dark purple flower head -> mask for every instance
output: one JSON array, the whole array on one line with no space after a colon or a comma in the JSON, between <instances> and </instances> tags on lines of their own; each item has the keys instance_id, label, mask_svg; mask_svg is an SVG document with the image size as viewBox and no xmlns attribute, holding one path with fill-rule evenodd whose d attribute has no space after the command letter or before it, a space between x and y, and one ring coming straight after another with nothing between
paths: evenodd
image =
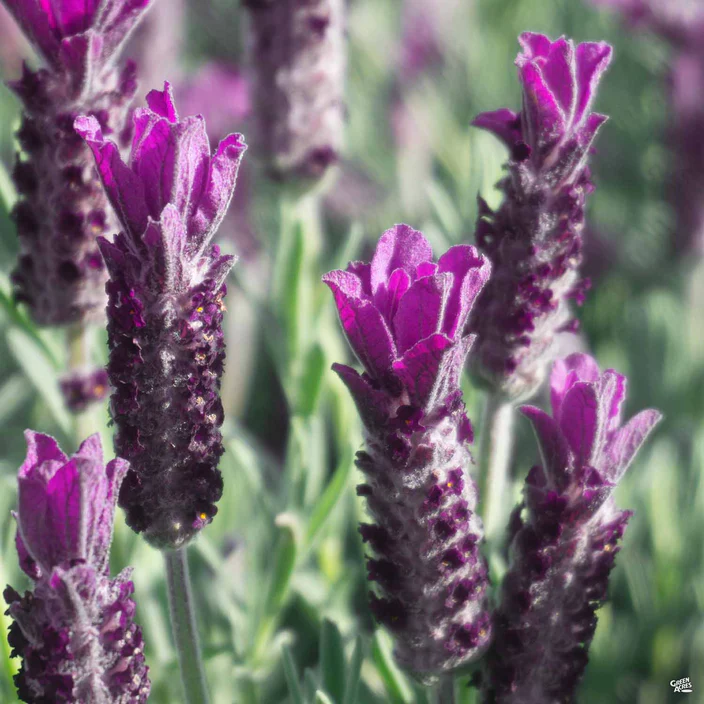
<instances>
[{"instance_id":1,"label":"dark purple flower head","mask_svg":"<svg viewBox=\"0 0 704 704\"><path fill-rule=\"evenodd\" d=\"M586 195L593 190L586 162L596 135L606 117L591 111L598 83L611 58L611 47L604 43L575 44L563 38L553 42L541 34L525 33L519 38L523 50L516 61L523 90L523 110L518 114L506 109L479 115L473 124L497 135L509 148L508 176L499 184L507 197L499 210L494 212L481 200L476 236L478 244L494 264L494 275L479 301L472 325L480 337L477 359L482 374L509 398L523 398L533 393L542 381L545 364L550 361L555 334L571 330L569 299L583 300L586 282L578 280Z\"/></svg>"},{"instance_id":2,"label":"dark purple flower head","mask_svg":"<svg viewBox=\"0 0 704 704\"><path fill-rule=\"evenodd\" d=\"M430 246L422 234L405 225L398 225L382 235L371 263L352 262L346 271L332 271L323 278L333 293L345 335L365 370L363 374L339 363L333 366L352 394L365 427L366 451L358 453L357 464L368 478L358 489L366 498L375 525L362 525L361 534L375 554L368 562L369 579L376 583L379 593L371 595L371 608L378 621L389 627L396 637L396 657L402 665L426 681L475 659L487 645L491 634L484 600L488 575L478 548L483 526L475 513L477 491L469 474L471 429L461 398L460 375L474 337L463 334L474 302L490 275L490 264L471 246L455 246L434 263Z\"/></svg>"},{"instance_id":3,"label":"dark purple flower head","mask_svg":"<svg viewBox=\"0 0 704 704\"><path fill-rule=\"evenodd\" d=\"M587 355L576 354L555 363L551 377L552 416L530 405L520 409L532 422L539 444L542 463L531 470L525 483L525 517L514 517L510 568L504 580L501 602L495 618L495 639L488 659L487 700L503 704L539 704L573 701L576 688L587 662L588 649L596 626L596 611L606 597L609 573L631 512L617 509L611 494L661 416L657 411L646 409L624 424L622 414L627 380L612 370L601 373L595 361Z\"/></svg>"},{"instance_id":4,"label":"dark purple flower head","mask_svg":"<svg viewBox=\"0 0 704 704\"><path fill-rule=\"evenodd\" d=\"M109 555L117 493L127 470L127 462L119 458L104 465L99 437L95 435L85 441L72 458L65 456L53 438L27 430L28 455L19 472L19 506L16 516L18 527L16 542L21 567L33 581L33 590L22 596L8 586L4 595L14 622L10 628L8 639L15 655L23 659L22 667L15 677L19 698L28 703L53 702L111 702L126 704L146 702L150 689L140 629L133 622L135 605L130 597L133 587L128 569L112 580L109 575Z\"/></svg>"},{"instance_id":5,"label":"dark purple flower head","mask_svg":"<svg viewBox=\"0 0 704 704\"><path fill-rule=\"evenodd\" d=\"M228 135L212 154L201 116L178 119L169 84L163 92L153 90L147 97L148 108L135 110L134 137L129 165L122 162L117 145L106 140L95 117L79 117L75 127L92 148L101 179L124 230L111 242L100 238L100 246L110 274L108 307L110 356L108 371L113 389L111 412L117 427L116 447L132 466L119 496L130 526L160 548L180 546L213 518L223 485L217 465L223 450L219 429L224 417L218 391L224 362L224 342L221 328L226 279L235 257L223 255L211 240L226 211L234 190L239 164L246 147L240 134Z\"/></svg>"},{"instance_id":6,"label":"dark purple flower head","mask_svg":"<svg viewBox=\"0 0 704 704\"><path fill-rule=\"evenodd\" d=\"M60 386L66 405L73 413L80 413L92 404L101 401L107 396L109 389L109 378L106 370L102 368L88 371L78 370L71 373L61 379Z\"/></svg>"},{"instance_id":7,"label":"dark purple flower head","mask_svg":"<svg viewBox=\"0 0 704 704\"><path fill-rule=\"evenodd\" d=\"M253 83L260 147L272 176L281 180L306 182L319 180L340 158L345 118L344 83L346 64L345 34L346 13L344 0L275 0L247 0L245 4L251 19L251 63L255 73Z\"/></svg>"},{"instance_id":8,"label":"dark purple flower head","mask_svg":"<svg viewBox=\"0 0 704 704\"><path fill-rule=\"evenodd\" d=\"M20 256L12 277L17 301L26 302L35 321L43 325L62 325L104 318L106 270L96 244L97 235L110 233L115 223L104 193L96 179L90 153L72 129L77 114L94 114L105 132L122 137L136 85L134 64L127 64L122 70L115 65L120 47L149 4L151 0L5 0L8 7L45 60L47 66L35 72L26 67L21 78L10 85L23 103L23 120L17 135L21 150L13 174L20 198L13 213L20 241Z\"/></svg>"},{"instance_id":9,"label":"dark purple flower head","mask_svg":"<svg viewBox=\"0 0 704 704\"><path fill-rule=\"evenodd\" d=\"M53 69L58 71L75 70L83 71L87 74L103 69L115 59L122 45L149 5L152 0L3 0L33 45Z\"/></svg>"}]
</instances>

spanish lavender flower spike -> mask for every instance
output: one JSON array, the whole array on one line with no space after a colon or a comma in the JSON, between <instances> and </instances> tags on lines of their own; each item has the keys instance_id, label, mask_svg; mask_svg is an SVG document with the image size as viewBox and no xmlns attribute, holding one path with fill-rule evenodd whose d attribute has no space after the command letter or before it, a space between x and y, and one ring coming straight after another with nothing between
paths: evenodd
<instances>
[{"instance_id":1,"label":"spanish lavender flower spike","mask_svg":"<svg viewBox=\"0 0 704 704\"><path fill-rule=\"evenodd\" d=\"M397 225L382 235L371 263L352 262L346 271L331 271L323 279L332 290L346 337L365 370L361 375L351 368L337 363L333 368L351 392L365 428L366 451L358 453L357 464L368 480L358 487L358 494L366 496L373 523L359 526L362 537L375 555L368 558L368 575L379 591L370 595L372 612L396 637L396 657L401 665L427 681L477 658L490 639L490 624L485 602L487 570L478 548L484 530L475 511L478 491L469 473L472 427L466 415L459 384L463 366L475 337L463 333L474 301L489 277L490 263L471 246L454 246L434 263L430 246L422 234L406 225Z\"/></svg>"},{"instance_id":2,"label":"spanish lavender flower spike","mask_svg":"<svg viewBox=\"0 0 704 704\"><path fill-rule=\"evenodd\" d=\"M606 597L609 575L631 511L619 511L611 495L647 437L662 416L655 410L645 410L623 425L622 412L626 391L626 378L610 369L600 374L596 361L586 354L576 354L554 363L551 379L552 416L533 406L522 406L521 411L532 423L540 447L541 463L530 471L524 488L525 518L515 512L510 568L503 582L501 601L494 620L494 641L489 652L484 701L499 704L563 704L574 701L575 690L588 661L588 649L597 624L595 612Z\"/></svg>"},{"instance_id":3,"label":"spanish lavender flower spike","mask_svg":"<svg viewBox=\"0 0 704 704\"><path fill-rule=\"evenodd\" d=\"M222 479L217 466L223 451L220 427L224 417L218 391L225 357L221 325L226 276L236 260L209 243L228 209L245 146L242 136L234 133L222 140L212 156L202 116L179 119L168 82L163 92L154 90L147 95L148 108L135 110L133 143L129 165L122 162L116 144L106 140L96 117L79 117L75 127L93 150L100 175L123 229L113 243L101 237L98 242L109 271L108 333L110 350L108 372L113 389L111 413L117 429L115 441L119 455L129 460L131 466L120 494L120 506L126 510L128 524L159 548L178 548L213 519L222 490Z\"/></svg>"},{"instance_id":4,"label":"spanish lavender flower spike","mask_svg":"<svg viewBox=\"0 0 704 704\"><path fill-rule=\"evenodd\" d=\"M111 580L109 573L109 556L117 494L128 467L123 459L114 459L105 466L99 435L89 437L71 459L64 455L54 438L28 430L25 434L28 446L27 458L19 471L19 508L16 516L18 527L16 542L20 565L33 582L33 590L22 596L8 586L4 593L13 620L8 637L13 657L22 657L22 666L15 678L19 698L27 703L54 702L79 702L83 704L135 704L147 701L150 688L140 628L133 622L135 604L131 597L133 586L128 568Z\"/></svg>"},{"instance_id":5,"label":"spanish lavender flower spike","mask_svg":"<svg viewBox=\"0 0 704 704\"><path fill-rule=\"evenodd\" d=\"M345 1L338 0L245 0L244 4L250 11L252 34L252 67L254 71L254 98L259 124L259 139L272 176L284 180L318 180L339 158L342 145L345 110L343 96L346 61L345 42Z\"/></svg>"},{"instance_id":6,"label":"spanish lavender flower spike","mask_svg":"<svg viewBox=\"0 0 704 704\"><path fill-rule=\"evenodd\" d=\"M611 47L603 42L576 45L562 37L554 42L542 35L524 32L519 39L523 51L516 60L523 89L523 107L520 115L505 109L479 115L472 124L495 133L509 148L508 176L499 184L506 195L503 205L495 212L480 198L480 218L476 230L477 244L493 262L494 274L478 302L471 326L479 335L476 359L481 373L504 395L514 400L530 396L542 382L545 366L550 360L554 338L557 332L576 330L576 321L572 320L568 300L582 301L588 282L579 278L586 195L593 190L587 165L588 154L599 129L607 117L590 111L598 84L611 59Z\"/></svg>"},{"instance_id":7,"label":"spanish lavender flower spike","mask_svg":"<svg viewBox=\"0 0 704 704\"><path fill-rule=\"evenodd\" d=\"M114 218L96 176L90 153L74 131L73 120L80 113L96 115L104 132L121 135L136 86L134 65L129 63L120 71L115 65L121 46L150 3L150 0L64 0L50 3L38 0L3 0L47 65L36 72L25 67L22 78L10 85L23 103L23 120L17 135L22 152L18 157L13 174L20 199L13 212L20 241L20 256L13 277L16 299L26 302L36 323L43 325L60 325L100 319L104 316L106 271L95 238L114 229Z\"/></svg>"}]
</instances>

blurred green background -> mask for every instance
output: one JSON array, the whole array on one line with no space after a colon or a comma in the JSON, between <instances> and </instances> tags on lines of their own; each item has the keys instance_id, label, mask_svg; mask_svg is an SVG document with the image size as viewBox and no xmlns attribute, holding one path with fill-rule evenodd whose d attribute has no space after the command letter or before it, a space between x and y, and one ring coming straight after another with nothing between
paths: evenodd
<instances>
[{"instance_id":1,"label":"blurred green background","mask_svg":"<svg viewBox=\"0 0 704 704\"><path fill-rule=\"evenodd\" d=\"M616 55L600 89L596 109L612 117L600 134L591 168L597 189L589 201L587 268L595 283L580 314L584 330L577 343L629 377L629 412L655 406L666 416L616 494L620 506L636 510L611 579L610 600L603 608L579 702L659 704L678 700L668 682L690 676L694 690L689 701L704 701L704 368L704 267L693 257L674 259L671 247L675 218L665 194L673 165L665 136L669 116L666 83L671 48L650 34L629 32L615 15L574 0L408 0L350 0L349 5L348 129L345 162L319 203L311 202L305 226L287 232L286 206L259 171L256 150L251 148L235 216L219 232L223 246L242 255L231 281L226 319L229 357L224 385L226 453L221 464L226 486L218 517L190 549L206 665L215 703L250 704L282 702L427 702L426 693L392 665L390 638L375 629L367 609L363 554L355 525L364 511L355 495L353 457L362 440L353 404L329 368L332 362L350 360L321 273L367 254L382 231L398 221L423 229L438 253L456 242L472 242L478 191L494 205L505 152L494 138L468 126L478 112L505 106L519 109L520 91L513 63L521 30L612 42ZM14 198L10 181L19 104L5 87L0 88L0 430L0 581L23 589L27 581L17 567L10 510L16 505L16 472L25 452L22 431L27 427L57 435L65 450L75 450L74 421L63 408L56 383L66 357L63 331L38 330L11 301L9 277L18 245L7 211ZM212 61L246 73L246 21L236 0L194 0L182 9L176 0L155 0L164 6L129 49L141 58L148 81L171 80L198 93L200 69ZM117 519L112 571L133 565L139 621L143 627L155 703L180 701L180 686L169 630L162 560ZM411 14L427 10L439 51L418 75L400 75L402 44ZM532 438L521 420L513 465L514 493L506 498L507 511L536 455ZM252 120L220 106L215 91L196 109L247 135ZM15 668L4 635L0 643L0 702L16 701L11 678ZM482 392L466 381L466 401L476 429L481 434ZM111 449L106 405L93 410L90 420ZM17 53L3 39L3 78L17 76ZM492 570L497 578L503 570L500 545L489 545ZM475 701L466 679L458 683L459 702ZM95 359L106 358L105 335L95 333ZM2 15L2 38L11 29Z\"/></svg>"}]
</instances>

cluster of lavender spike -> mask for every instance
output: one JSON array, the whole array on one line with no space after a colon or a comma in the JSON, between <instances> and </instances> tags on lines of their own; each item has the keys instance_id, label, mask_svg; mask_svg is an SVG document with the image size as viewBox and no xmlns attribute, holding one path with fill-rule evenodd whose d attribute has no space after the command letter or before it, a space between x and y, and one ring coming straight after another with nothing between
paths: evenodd
<instances>
[{"instance_id":1,"label":"cluster of lavender spike","mask_svg":"<svg viewBox=\"0 0 704 704\"><path fill-rule=\"evenodd\" d=\"M13 621L8 637L13 657L21 656L23 664L15 678L18 696L28 704L44 702L72 702L130 704L146 703L150 688L140 629L133 621L135 604L131 597L133 586L128 568L113 579L109 575L109 555L117 493L127 470L127 463L119 458L104 465L99 437L95 435L85 441L73 457L66 457L52 437L27 431L28 454L19 472L19 508L16 516L18 527L16 541L21 567L33 582L33 589L23 596L8 586L4 593Z\"/></svg>"},{"instance_id":2,"label":"cluster of lavender spike","mask_svg":"<svg viewBox=\"0 0 704 704\"><path fill-rule=\"evenodd\" d=\"M476 360L481 373L500 392L514 400L531 396L542 382L557 333L577 329L568 305L571 298L581 303L588 282L579 278L586 197L593 189L586 161L595 136L607 117L590 111L599 80L610 62L611 47L604 43L585 43L577 46L562 37L553 43L545 36L526 32L519 38L523 50L516 60L523 89L523 107L519 115L507 109L481 114L472 123L497 135L511 150L507 176L499 185L506 195L502 206L495 212L481 199L476 237L479 247L491 259L495 273L478 301L471 327L479 336Z\"/></svg>"},{"instance_id":3,"label":"cluster of lavender spike","mask_svg":"<svg viewBox=\"0 0 704 704\"><path fill-rule=\"evenodd\" d=\"M151 0L121 0L63 3L60 9L48 8L38 0L3 0L47 65L35 72L25 67L22 78L10 85L23 103L23 119L17 135L22 152L16 163L13 176L20 199L13 212L22 251L13 278L16 299L26 303L35 321L42 325L62 325L88 320L101 320L104 313L106 270L97 247L96 235L113 233L115 221L104 193L95 177L90 153L72 126L78 114L94 114L105 132L122 139L131 102L136 90L135 65L128 62L121 71L115 64L123 43L148 6Z\"/></svg>"},{"instance_id":4,"label":"cluster of lavender spike","mask_svg":"<svg viewBox=\"0 0 704 704\"><path fill-rule=\"evenodd\" d=\"M376 583L381 596L371 593L371 607L377 618L397 634L396 658L408 669L427 678L455 668L478 655L490 641L490 626L485 599L488 572L478 546L484 532L476 512L477 490L468 470L472 460L468 447L473 435L459 386L462 369L475 337L464 333L474 301L489 277L490 265L472 246L454 246L434 264L431 248L421 233L401 224L382 235L371 263L352 262L347 270L330 272L323 279L332 290L346 337L365 369L362 375L342 364L333 367L351 392L364 423L366 450L358 454L357 464L367 478L357 491L365 497L375 524L361 524L362 539L374 550L367 563L370 580Z\"/></svg>"}]
</instances>

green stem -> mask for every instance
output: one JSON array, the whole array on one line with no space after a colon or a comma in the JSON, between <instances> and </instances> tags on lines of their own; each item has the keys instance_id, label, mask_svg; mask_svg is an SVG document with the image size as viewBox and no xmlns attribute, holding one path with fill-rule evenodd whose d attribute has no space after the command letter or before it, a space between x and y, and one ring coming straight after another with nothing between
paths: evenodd
<instances>
[{"instance_id":1,"label":"green stem","mask_svg":"<svg viewBox=\"0 0 704 704\"><path fill-rule=\"evenodd\" d=\"M480 469L482 480L479 499L483 508L482 515L487 539L494 537L504 524L510 507L509 486L509 471L513 445L513 425L514 409L512 403L493 393L487 397L481 433L480 450Z\"/></svg>"},{"instance_id":2,"label":"green stem","mask_svg":"<svg viewBox=\"0 0 704 704\"><path fill-rule=\"evenodd\" d=\"M440 678L440 681L433 687L431 700L432 704L455 704L455 695L454 678L450 675L446 675Z\"/></svg>"},{"instance_id":3,"label":"green stem","mask_svg":"<svg viewBox=\"0 0 704 704\"><path fill-rule=\"evenodd\" d=\"M195 617L189 573L186 548L164 552L166 567L169 607L174 640L177 651L186 704L209 704L209 695L201 655Z\"/></svg>"},{"instance_id":4,"label":"green stem","mask_svg":"<svg viewBox=\"0 0 704 704\"><path fill-rule=\"evenodd\" d=\"M87 372L90 367L90 339L88 327L83 323L78 323L68 328L67 335L68 357L68 372ZM78 445L96 430L94 424L90 407L84 411L74 414L74 426L75 440Z\"/></svg>"}]
</instances>

